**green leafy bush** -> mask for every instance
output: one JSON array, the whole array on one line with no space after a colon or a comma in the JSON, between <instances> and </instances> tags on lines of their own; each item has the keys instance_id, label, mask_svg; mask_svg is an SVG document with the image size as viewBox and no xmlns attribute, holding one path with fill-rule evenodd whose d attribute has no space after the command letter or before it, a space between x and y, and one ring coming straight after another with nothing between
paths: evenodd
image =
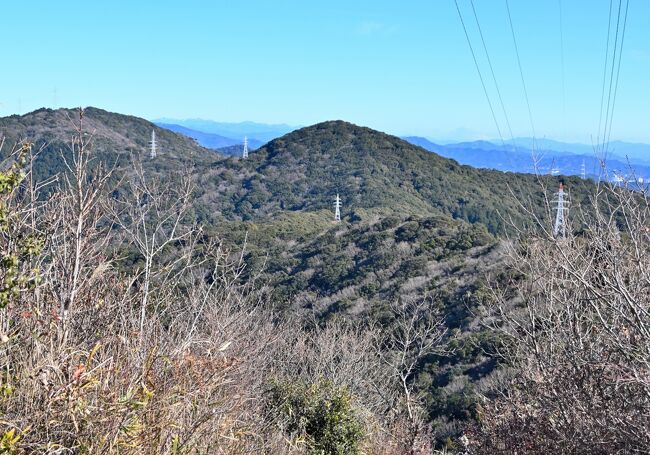
<instances>
[{"instance_id":1,"label":"green leafy bush","mask_svg":"<svg viewBox=\"0 0 650 455\"><path fill-rule=\"evenodd\" d=\"M268 408L284 431L291 437L296 445L304 441L309 454L327 455L331 454L352 455L360 453L360 446L364 436L363 426L353 408L351 395L346 387L338 387L329 381L323 380L309 385L301 382L274 382L271 386L268 396Z\"/></svg>"},{"instance_id":2,"label":"green leafy bush","mask_svg":"<svg viewBox=\"0 0 650 455\"><path fill-rule=\"evenodd\" d=\"M18 298L21 289L34 284L37 278L34 273L25 273L23 269L27 258L38 253L42 246L42 240L33 234L22 229L19 218L20 214L15 212L11 206L12 199L26 175L22 169L25 163L25 156L31 148L31 144L27 143L20 149L17 160L13 163L9 169L0 172L0 308L4 308L10 303Z\"/></svg>"}]
</instances>

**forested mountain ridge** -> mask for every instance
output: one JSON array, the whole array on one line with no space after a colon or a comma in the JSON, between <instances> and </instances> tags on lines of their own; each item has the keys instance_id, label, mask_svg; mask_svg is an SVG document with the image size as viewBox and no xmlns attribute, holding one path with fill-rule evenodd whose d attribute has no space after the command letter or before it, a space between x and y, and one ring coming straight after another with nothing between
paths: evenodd
<instances>
[{"instance_id":1,"label":"forested mountain ridge","mask_svg":"<svg viewBox=\"0 0 650 455\"><path fill-rule=\"evenodd\" d=\"M147 149L152 130L155 130L161 151L165 150L170 157L177 158L186 155L194 154L199 156L210 151L202 147L196 145L195 141L181 134L175 134L164 128L160 128L147 120L134 116L115 113L92 107L88 107L84 109L83 122L83 129L87 135L94 135L97 151L111 151L116 153L133 149ZM23 115L14 115L0 118L0 133L9 140L28 139L34 141L47 139L65 143L69 143L75 127L79 122L79 109L51 109L43 108Z\"/></svg>"},{"instance_id":2,"label":"forested mountain ridge","mask_svg":"<svg viewBox=\"0 0 650 455\"><path fill-rule=\"evenodd\" d=\"M6 157L16 142L23 140L33 141L33 151L38 153L34 170L37 179L43 179L65 170L61 155L70 156L71 141L75 133L75 128L81 126L86 137L92 140L92 149L96 160L108 166L129 167L133 159L140 160L147 165L149 161L149 143L152 133L155 129L158 152L162 158L156 162L156 169L170 171L192 162L199 166L205 165L219 158L214 151L199 146L190 138L157 126L146 120L133 116L114 113L88 106L84 111L81 124L78 109L40 109L24 115L16 115L0 118L0 136L5 142L2 152L2 158Z\"/></svg>"},{"instance_id":3,"label":"forested mountain ridge","mask_svg":"<svg viewBox=\"0 0 650 455\"><path fill-rule=\"evenodd\" d=\"M246 220L263 218L278 211L297 211L327 209L332 207L334 196L339 192L343 202L344 213L349 216L359 209L412 216L445 215L470 222L485 224L491 233L504 233L510 220L523 221L521 202L541 214L544 210L544 196L537 176L471 168L429 152L396 137L341 121L331 121L298 130L272 141L250 155L248 160L229 158L217 163L215 168L201 176L201 187L205 188L219 181L226 202L221 209L224 214ZM575 177L565 177L564 181L576 201L582 201L587 187L592 185ZM560 181L556 178L541 177L554 190Z\"/></svg>"},{"instance_id":4,"label":"forested mountain ridge","mask_svg":"<svg viewBox=\"0 0 650 455\"><path fill-rule=\"evenodd\" d=\"M544 211L544 195L536 176L471 168L435 154L390 135L341 121L329 121L294 131L252 152L247 160L236 157L224 157L200 146L193 140L136 117L112 113L96 108L86 108L83 120L83 130L93 137L93 147L97 160L127 168L134 158L160 177L173 179L181 168L191 166L196 180L196 204L198 217L210 224L240 220L262 220L282 212L295 212L331 209L334 197L338 192L343 200L343 216L352 217L361 209L375 213L420 216L444 215L473 223L482 223L494 234L504 233L510 220L523 221L521 202L540 214ZM77 119L75 110L40 109L29 114L0 118L0 133L5 139L4 156L8 153L11 144L20 139L29 139L35 143L35 150L43 149L35 163L37 177L45 177L64 170L60 154L68 150ZM573 177L562 177L575 202L583 201L585 190L592 184ZM152 130L156 131L158 157L150 160L148 146ZM543 177L552 192L560 178Z\"/></svg>"}]
</instances>

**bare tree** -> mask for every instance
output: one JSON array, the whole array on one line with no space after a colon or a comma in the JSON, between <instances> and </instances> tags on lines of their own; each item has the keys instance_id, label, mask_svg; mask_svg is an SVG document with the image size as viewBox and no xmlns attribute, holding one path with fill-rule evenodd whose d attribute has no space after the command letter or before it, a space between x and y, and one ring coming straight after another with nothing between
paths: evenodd
<instances>
[{"instance_id":1,"label":"bare tree","mask_svg":"<svg viewBox=\"0 0 650 455\"><path fill-rule=\"evenodd\" d=\"M53 273L46 285L59 302L59 314L63 322L64 333L66 333L70 312L74 310L80 292L98 265L102 263L102 251L107 246L109 230L101 224L108 222L101 207L105 192L105 187L112 174L112 170L106 171L102 163L94 163L91 152L93 135L84 130L84 109L78 109L78 119L70 120L75 132L70 141L69 157L62 151L61 156L67 171L60 176L61 187L59 192L48 201L47 216L42 220L48 235L47 250L52 260L50 264Z\"/></svg>"},{"instance_id":2,"label":"bare tree","mask_svg":"<svg viewBox=\"0 0 650 455\"><path fill-rule=\"evenodd\" d=\"M443 354L442 342L447 332L444 322L433 309L428 299L417 301L405 300L392 304L393 323L384 330L377 345L379 357L397 381L408 417L408 429L399 437L406 440L401 443L401 450L406 450L410 453L420 453L431 444L431 438L428 433L424 411L419 402L419 398L414 392L413 380L419 366L426 357L434 353Z\"/></svg>"},{"instance_id":3,"label":"bare tree","mask_svg":"<svg viewBox=\"0 0 650 455\"><path fill-rule=\"evenodd\" d=\"M141 273L134 278L141 281L140 322L140 332L143 332L152 283L163 278L169 280L188 257L182 254L168 254L170 249L181 244L190 244L195 240L198 229L187 219L194 185L189 175L181 172L178 180L164 184L154 178L147 177L139 159L132 159L132 166L120 198L116 199L112 205L113 219L126 234L127 242L134 246L144 262ZM185 252L191 251L191 248L186 248Z\"/></svg>"},{"instance_id":4,"label":"bare tree","mask_svg":"<svg viewBox=\"0 0 650 455\"><path fill-rule=\"evenodd\" d=\"M500 399L486 404L482 437L478 437L478 444L486 451L494 449L496 440L507 450L522 453L558 452L589 453L646 453L650 448L650 438L647 430L650 426L650 290L650 207L646 192L602 183L598 186L590 204L573 210L573 232L565 239L554 239L543 231L541 235L529 232L510 248L510 281L493 283L493 314L498 317L495 329L503 341L501 353L506 363L513 366L510 379L515 386L504 388Z\"/></svg>"}]
</instances>

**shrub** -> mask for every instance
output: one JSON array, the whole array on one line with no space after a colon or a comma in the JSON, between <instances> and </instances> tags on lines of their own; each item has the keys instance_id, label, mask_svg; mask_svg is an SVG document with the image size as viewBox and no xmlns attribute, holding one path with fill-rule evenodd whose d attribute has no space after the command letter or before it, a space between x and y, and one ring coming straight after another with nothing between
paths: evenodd
<instances>
[{"instance_id":1,"label":"shrub","mask_svg":"<svg viewBox=\"0 0 650 455\"><path fill-rule=\"evenodd\" d=\"M352 405L352 398L347 388L334 386L330 381L322 380L312 384L307 384L300 382L272 382L268 397L268 404L269 410L284 431L288 435L297 443L304 440L309 454L341 454L352 455L360 453L360 445L364 435L363 426L355 412Z\"/></svg>"}]
</instances>

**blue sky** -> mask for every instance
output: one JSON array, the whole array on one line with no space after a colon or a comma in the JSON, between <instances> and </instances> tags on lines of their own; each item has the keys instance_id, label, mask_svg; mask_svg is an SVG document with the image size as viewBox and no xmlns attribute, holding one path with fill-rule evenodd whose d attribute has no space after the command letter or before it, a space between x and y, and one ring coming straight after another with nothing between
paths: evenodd
<instances>
[{"instance_id":1,"label":"blue sky","mask_svg":"<svg viewBox=\"0 0 650 455\"><path fill-rule=\"evenodd\" d=\"M397 134L415 134L441 139L494 138L498 136L452 0L396 1L392 0L167 1L54 2L56 1L5 1L0 12L2 71L0 90L0 116L42 107L89 105L144 117L204 118L222 121L254 121L306 125L330 119L342 119ZM538 136L590 143L598 128L609 0L509 0ZM631 0L611 139L649 142L650 1ZM514 136L532 135L505 9L505 0L474 0ZM482 51L469 0L459 0L476 52ZM501 112L484 56L479 60L497 113ZM560 3L563 15L565 103L562 94L560 28Z\"/></svg>"}]
</instances>

